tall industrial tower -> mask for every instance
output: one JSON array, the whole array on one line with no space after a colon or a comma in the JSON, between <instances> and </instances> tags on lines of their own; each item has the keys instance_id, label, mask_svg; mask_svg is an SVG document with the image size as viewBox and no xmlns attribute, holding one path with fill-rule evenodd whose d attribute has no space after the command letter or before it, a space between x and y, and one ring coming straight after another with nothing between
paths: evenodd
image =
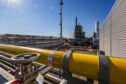
<instances>
[{"instance_id":1,"label":"tall industrial tower","mask_svg":"<svg viewBox=\"0 0 126 84\"><path fill-rule=\"evenodd\" d=\"M76 16L75 21L75 28L78 24L78 18Z\"/></svg>"},{"instance_id":2,"label":"tall industrial tower","mask_svg":"<svg viewBox=\"0 0 126 84\"><path fill-rule=\"evenodd\" d=\"M59 12L60 18L60 38L62 41L63 36L62 31L62 10L63 4L63 0L60 0L60 14Z\"/></svg>"},{"instance_id":3,"label":"tall industrial tower","mask_svg":"<svg viewBox=\"0 0 126 84\"><path fill-rule=\"evenodd\" d=\"M85 35L87 33L83 31L83 25L82 27L79 23L78 25L78 18L76 16L75 21L75 28L74 35L75 39L79 39L80 40L85 39Z\"/></svg>"},{"instance_id":4,"label":"tall industrial tower","mask_svg":"<svg viewBox=\"0 0 126 84\"><path fill-rule=\"evenodd\" d=\"M97 35L97 39L99 39L99 34L100 22L98 21L96 21L95 26L95 31Z\"/></svg>"}]
</instances>

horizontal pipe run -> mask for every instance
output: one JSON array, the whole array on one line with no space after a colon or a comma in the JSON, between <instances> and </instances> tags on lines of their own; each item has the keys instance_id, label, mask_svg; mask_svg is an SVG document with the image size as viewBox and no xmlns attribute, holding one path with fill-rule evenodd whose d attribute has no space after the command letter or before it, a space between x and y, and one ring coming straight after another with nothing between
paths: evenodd
<instances>
[{"instance_id":1,"label":"horizontal pipe run","mask_svg":"<svg viewBox=\"0 0 126 84\"><path fill-rule=\"evenodd\" d=\"M57 84L58 84L63 80L52 75L47 73L44 77L49 80Z\"/></svg>"},{"instance_id":2,"label":"horizontal pipe run","mask_svg":"<svg viewBox=\"0 0 126 84\"><path fill-rule=\"evenodd\" d=\"M14 69L17 67L14 66L12 66L14 65L4 60L0 59L0 62Z\"/></svg>"},{"instance_id":3,"label":"horizontal pipe run","mask_svg":"<svg viewBox=\"0 0 126 84\"><path fill-rule=\"evenodd\" d=\"M12 68L0 62L0 67L4 68L5 70L10 71L13 73L15 73L15 71L17 71Z\"/></svg>"},{"instance_id":4,"label":"horizontal pipe run","mask_svg":"<svg viewBox=\"0 0 126 84\"><path fill-rule=\"evenodd\" d=\"M88 78L95 80L98 80L99 66L99 57L96 55L85 54L77 53L73 53L69 59L69 71L72 73L87 77ZM109 64L110 84L126 84L126 79L125 81L126 75L126 59L124 58L108 57ZM37 62L47 65L48 63L48 56L51 51L51 50L42 49L28 48L19 46L15 46L9 45L0 44L0 51L6 52L12 54L16 55L26 53L40 53L41 57L41 58L37 60ZM61 69L61 62L63 58L63 56L65 52L61 51L56 51L53 57L53 66L57 68Z\"/></svg>"}]
</instances>

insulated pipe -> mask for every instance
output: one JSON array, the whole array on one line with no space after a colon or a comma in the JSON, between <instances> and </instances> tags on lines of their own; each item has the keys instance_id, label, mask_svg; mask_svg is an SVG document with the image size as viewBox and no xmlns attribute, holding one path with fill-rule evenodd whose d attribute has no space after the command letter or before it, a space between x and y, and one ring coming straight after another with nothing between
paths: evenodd
<instances>
[{"instance_id":1,"label":"insulated pipe","mask_svg":"<svg viewBox=\"0 0 126 84\"><path fill-rule=\"evenodd\" d=\"M99 64L99 59L97 55L83 54L77 53L73 53L69 59L69 71L72 73L87 77L94 80L98 80ZM109 64L110 84L126 84L126 59L124 58L120 58L111 57L107 58L109 59ZM42 63L47 65L48 63L48 56L51 51L51 50L40 49L30 48L23 47L19 46L15 46L9 45L0 44L0 51L1 51L13 54L15 55L25 53L40 53L41 57L37 62ZM61 51L56 51L53 57L53 66L60 69L61 67L61 63L63 56L65 52Z\"/></svg>"}]
</instances>

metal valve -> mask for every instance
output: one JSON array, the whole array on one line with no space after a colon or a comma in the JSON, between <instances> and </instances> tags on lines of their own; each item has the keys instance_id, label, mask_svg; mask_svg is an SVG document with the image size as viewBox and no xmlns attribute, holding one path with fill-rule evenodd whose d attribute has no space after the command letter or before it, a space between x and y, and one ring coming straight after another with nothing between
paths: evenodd
<instances>
[{"instance_id":1,"label":"metal valve","mask_svg":"<svg viewBox=\"0 0 126 84\"><path fill-rule=\"evenodd\" d=\"M23 81L24 84L28 84L30 82L34 81L38 75L38 70L39 66L38 68L37 66L33 64L33 61L37 60L38 58L39 60L40 54L36 53L29 53L27 54L21 54L16 56L10 59L12 59L16 64L14 65L18 68L16 70L15 77L18 81L19 80ZM32 79L29 79L30 78Z\"/></svg>"},{"instance_id":2,"label":"metal valve","mask_svg":"<svg viewBox=\"0 0 126 84\"><path fill-rule=\"evenodd\" d=\"M21 83L22 84L22 83L25 84L34 84L35 81L37 76L38 76L38 74L40 70L40 67L42 66L37 65L32 61L34 61L40 58L40 54L36 53L28 53L24 54L20 54L15 56L11 56L10 54L10 57L8 53L7 55L5 54L0 56L0 59L5 61L5 62L9 63L14 67L16 67L11 69L14 69L14 74L13 74L15 78L16 81L20 81Z\"/></svg>"}]
</instances>

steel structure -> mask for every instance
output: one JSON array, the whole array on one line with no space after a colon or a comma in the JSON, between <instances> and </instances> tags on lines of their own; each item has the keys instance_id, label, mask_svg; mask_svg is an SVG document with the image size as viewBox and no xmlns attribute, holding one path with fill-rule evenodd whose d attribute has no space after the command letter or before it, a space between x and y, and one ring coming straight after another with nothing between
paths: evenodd
<instances>
[{"instance_id":1,"label":"steel structure","mask_svg":"<svg viewBox=\"0 0 126 84\"><path fill-rule=\"evenodd\" d=\"M60 14L59 12L60 18L60 39L62 40L63 37L62 32L62 12L63 0L60 0Z\"/></svg>"}]
</instances>

